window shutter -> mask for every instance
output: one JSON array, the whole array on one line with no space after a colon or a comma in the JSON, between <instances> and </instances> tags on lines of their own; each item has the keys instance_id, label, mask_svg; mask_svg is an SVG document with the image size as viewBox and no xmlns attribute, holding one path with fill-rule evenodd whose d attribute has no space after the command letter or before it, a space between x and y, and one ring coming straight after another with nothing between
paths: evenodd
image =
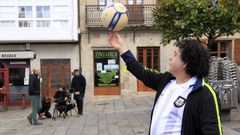
<instances>
[{"instance_id":1,"label":"window shutter","mask_svg":"<svg viewBox=\"0 0 240 135\"><path fill-rule=\"evenodd\" d=\"M235 50L234 54L235 56L235 60L238 66L239 64L240 66L240 39L238 38L239 39L235 39Z\"/></svg>"}]
</instances>

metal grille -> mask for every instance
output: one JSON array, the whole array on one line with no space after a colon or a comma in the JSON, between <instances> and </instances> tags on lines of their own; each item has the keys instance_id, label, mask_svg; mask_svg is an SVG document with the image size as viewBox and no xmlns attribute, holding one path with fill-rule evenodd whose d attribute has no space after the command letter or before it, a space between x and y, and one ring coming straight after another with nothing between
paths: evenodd
<instances>
[{"instance_id":1,"label":"metal grille","mask_svg":"<svg viewBox=\"0 0 240 135\"><path fill-rule=\"evenodd\" d=\"M131 26L136 25L139 26L137 25L151 26L149 27L153 26L153 20L154 20L152 15L152 11L155 6L153 5L126 5L127 10L128 8L129 16L129 20L128 27ZM87 27L103 27L101 22L101 18L100 17L102 12L105 7L106 6L96 5L87 5L86 8L86 23Z\"/></svg>"}]
</instances>

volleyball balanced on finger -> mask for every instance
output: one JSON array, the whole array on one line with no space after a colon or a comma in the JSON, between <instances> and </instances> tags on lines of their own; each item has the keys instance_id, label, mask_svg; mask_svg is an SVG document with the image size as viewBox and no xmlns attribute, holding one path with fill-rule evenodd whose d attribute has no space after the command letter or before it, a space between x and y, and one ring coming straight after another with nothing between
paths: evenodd
<instances>
[{"instance_id":1,"label":"volleyball balanced on finger","mask_svg":"<svg viewBox=\"0 0 240 135\"><path fill-rule=\"evenodd\" d=\"M102 25L106 27L108 30L113 31L119 31L123 29L128 23L128 13L127 9L122 3L116 2L112 2L111 4L107 5L104 9L101 14L101 17Z\"/></svg>"}]
</instances>

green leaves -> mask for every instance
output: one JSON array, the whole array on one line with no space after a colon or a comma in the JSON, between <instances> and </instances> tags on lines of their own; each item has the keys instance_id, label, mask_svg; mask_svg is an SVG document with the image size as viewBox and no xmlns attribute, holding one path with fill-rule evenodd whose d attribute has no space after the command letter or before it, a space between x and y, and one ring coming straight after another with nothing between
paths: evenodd
<instances>
[{"instance_id":1,"label":"green leaves","mask_svg":"<svg viewBox=\"0 0 240 135\"><path fill-rule=\"evenodd\" d=\"M159 4L155 7L153 11L155 26L163 32L163 39L162 41L164 45L168 44L172 40L184 39L190 37L200 38L205 35L209 38L216 38L223 35L232 35L240 29L240 7L237 0L229 0L222 2L220 1L213 6L211 0L161 0Z\"/></svg>"}]
</instances>

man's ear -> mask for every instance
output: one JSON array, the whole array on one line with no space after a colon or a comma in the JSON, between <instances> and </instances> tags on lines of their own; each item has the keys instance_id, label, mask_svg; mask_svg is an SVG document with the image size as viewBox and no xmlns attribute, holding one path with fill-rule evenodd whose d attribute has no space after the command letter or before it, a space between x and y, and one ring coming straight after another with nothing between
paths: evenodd
<instances>
[{"instance_id":1,"label":"man's ear","mask_svg":"<svg viewBox=\"0 0 240 135\"><path fill-rule=\"evenodd\" d=\"M187 64L188 63L184 63L183 68L186 72Z\"/></svg>"}]
</instances>

